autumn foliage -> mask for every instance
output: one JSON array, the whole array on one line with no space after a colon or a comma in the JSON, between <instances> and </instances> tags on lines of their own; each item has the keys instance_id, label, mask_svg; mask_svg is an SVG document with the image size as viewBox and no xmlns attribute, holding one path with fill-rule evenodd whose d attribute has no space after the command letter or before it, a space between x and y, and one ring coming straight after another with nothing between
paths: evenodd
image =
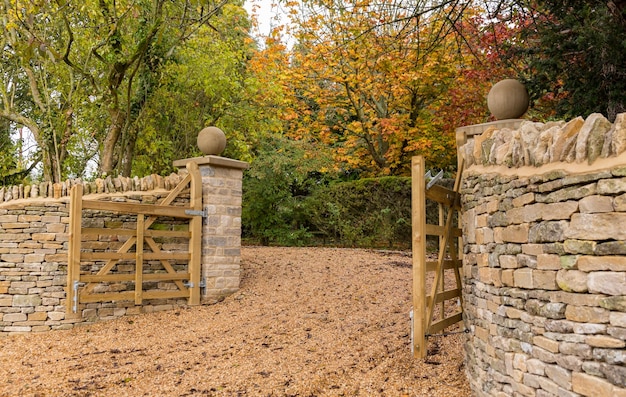
<instances>
[{"instance_id":1,"label":"autumn foliage","mask_svg":"<svg viewBox=\"0 0 626 397\"><path fill-rule=\"evenodd\" d=\"M335 170L356 172L363 176L408 175L411 156L423 154L430 166L442 169L454 169L456 153L454 131L459 126L489 121L485 98L491 84L513 73L499 58L498 43L513 35L513 30L500 23L497 28L486 22L481 9L442 7L432 10L400 7L398 3L389 2L324 0L287 3L293 19L292 32L295 43L291 49L272 43L259 52L258 57L268 61L267 68L256 66L267 77L267 69L278 70L272 83L279 80L283 97L281 113L287 135L294 139L305 140L333 158Z\"/></svg>"}]
</instances>

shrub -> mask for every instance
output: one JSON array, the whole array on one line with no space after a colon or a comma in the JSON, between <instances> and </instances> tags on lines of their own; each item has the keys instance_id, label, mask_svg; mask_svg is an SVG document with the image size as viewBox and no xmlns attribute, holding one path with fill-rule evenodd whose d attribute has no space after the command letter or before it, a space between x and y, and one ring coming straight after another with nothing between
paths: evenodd
<instances>
[{"instance_id":1,"label":"shrub","mask_svg":"<svg viewBox=\"0 0 626 397\"><path fill-rule=\"evenodd\" d=\"M410 247L411 235L411 183L410 178L402 177L385 177L356 180L358 181L333 183L328 186L318 188L309 196L304 204L310 224L314 229L316 235L332 241L339 245L365 247L393 247L406 248Z\"/></svg>"}]
</instances>

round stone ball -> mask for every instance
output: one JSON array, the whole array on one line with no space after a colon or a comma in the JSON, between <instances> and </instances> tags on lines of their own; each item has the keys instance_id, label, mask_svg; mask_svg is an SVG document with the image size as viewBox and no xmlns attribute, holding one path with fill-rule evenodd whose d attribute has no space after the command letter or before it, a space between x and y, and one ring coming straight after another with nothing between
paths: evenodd
<instances>
[{"instance_id":1,"label":"round stone ball","mask_svg":"<svg viewBox=\"0 0 626 397\"><path fill-rule=\"evenodd\" d=\"M200 150L206 155L217 155L221 154L224 150L226 146L226 137L223 131L218 128L213 126L209 126L201 130L198 135L197 140L197 145Z\"/></svg>"},{"instance_id":2,"label":"round stone ball","mask_svg":"<svg viewBox=\"0 0 626 397\"><path fill-rule=\"evenodd\" d=\"M528 110L529 102L529 95L524 85L515 79L505 79L495 84L488 93L487 101L488 107L493 116L498 120L513 119L520 118Z\"/></svg>"}]
</instances>

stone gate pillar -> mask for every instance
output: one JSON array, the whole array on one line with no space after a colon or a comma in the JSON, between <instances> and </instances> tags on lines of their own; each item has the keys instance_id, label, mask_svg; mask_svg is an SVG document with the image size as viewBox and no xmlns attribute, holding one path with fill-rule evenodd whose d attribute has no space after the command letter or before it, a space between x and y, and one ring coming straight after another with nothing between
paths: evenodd
<instances>
[{"instance_id":1,"label":"stone gate pillar","mask_svg":"<svg viewBox=\"0 0 626 397\"><path fill-rule=\"evenodd\" d=\"M178 160L172 163L182 171L188 162L192 161L198 164L202 178L202 191L203 209L205 213L202 229L201 277L205 287L202 290L201 299L203 303L214 303L237 291L240 283L242 190L243 170L248 167L248 163L213 155L208 156Z\"/></svg>"}]
</instances>

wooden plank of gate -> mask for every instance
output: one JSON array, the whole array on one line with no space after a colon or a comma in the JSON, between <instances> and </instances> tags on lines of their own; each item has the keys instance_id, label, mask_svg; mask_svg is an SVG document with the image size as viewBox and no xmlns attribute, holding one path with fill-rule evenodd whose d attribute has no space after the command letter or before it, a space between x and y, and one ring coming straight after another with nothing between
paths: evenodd
<instances>
[{"instance_id":1,"label":"wooden plank of gate","mask_svg":"<svg viewBox=\"0 0 626 397\"><path fill-rule=\"evenodd\" d=\"M147 204L141 204L117 202L100 201L92 200L86 200L83 204L83 209L91 209L103 211L134 213L153 216L157 217L162 216L170 216L180 218L186 218L190 219L195 216L185 212L188 208Z\"/></svg>"},{"instance_id":2,"label":"wooden plank of gate","mask_svg":"<svg viewBox=\"0 0 626 397\"><path fill-rule=\"evenodd\" d=\"M135 274L129 273L122 274L92 275L81 275L81 280L85 282L94 282L98 283L105 282L109 283L116 282L132 281L135 280ZM189 280L189 273L186 272L182 273L151 273L143 275L143 281L164 281L185 280Z\"/></svg>"},{"instance_id":3,"label":"wooden plank of gate","mask_svg":"<svg viewBox=\"0 0 626 397\"><path fill-rule=\"evenodd\" d=\"M417 156L412 158L412 166L411 170L412 178L412 227L413 233L412 244L413 274L413 355L417 358L424 358L427 352L425 334L425 312L426 305L425 296L426 284L425 280L426 260L425 207L425 182L424 178L425 170L425 165L423 157Z\"/></svg>"},{"instance_id":4,"label":"wooden plank of gate","mask_svg":"<svg viewBox=\"0 0 626 397\"><path fill-rule=\"evenodd\" d=\"M137 230L136 253L135 285L135 296L134 294L135 305L142 305L143 283L143 265L144 257L143 259L144 235L145 219L143 214L137 214L137 224L136 226Z\"/></svg>"},{"instance_id":5,"label":"wooden plank of gate","mask_svg":"<svg viewBox=\"0 0 626 397\"><path fill-rule=\"evenodd\" d=\"M113 292L92 294L84 296L81 296L81 302L86 303L117 301L126 301L133 300L135 295L135 291L125 291L121 292ZM163 299L184 298L188 297L188 291L172 290L170 291L144 291L142 295L144 299Z\"/></svg>"},{"instance_id":6,"label":"wooden plank of gate","mask_svg":"<svg viewBox=\"0 0 626 397\"><path fill-rule=\"evenodd\" d=\"M136 236L136 229L106 228L82 228L82 235L95 235ZM150 237L190 238L190 232L186 230L160 230L146 229L143 236Z\"/></svg>"},{"instance_id":7,"label":"wooden plank of gate","mask_svg":"<svg viewBox=\"0 0 626 397\"><path fill-rule=\"evenodd\" d=\"M460 321L462 321L462 312L455 313L456 314L433 323L429 328L429 334L435 334L450 326L455 324Z\"/></svg>"},{"instance_id":8,"label":"wooden plank of gate","mask_svg":"<svg viewBox=\"0 0 626 397\"><path fill-rule=\"evenodd\" d=\"M76 313L73 309L75 300L79 297L75 296L78 292L74 289L74 283L79 281L80 276L81 236L82 210L82 199L83 187L80 183L71 188L70 197L69 218L70 216L69 231L68 264L68 272L66 292L66 319L80 317L77 302L76 305Z\"/></svg>"},{"instance_id":9,"label":"wooden plank of gate","mask_svg":"<svg viewBox=\"0 0 626 397\"><path fill-rule=\"evenodd\" d=\"M133 260L136 256L136 252L117 253L119 252L81 252L81 258L85 261L108 260ZM159 260L161 259L166 260L189 260L190 256L189 252L170 252L157 251L153 252L144 252L143 260ZM145 241L151 240L155 241L151 238L145 237Z\"/></svg>"}]
</instances>

